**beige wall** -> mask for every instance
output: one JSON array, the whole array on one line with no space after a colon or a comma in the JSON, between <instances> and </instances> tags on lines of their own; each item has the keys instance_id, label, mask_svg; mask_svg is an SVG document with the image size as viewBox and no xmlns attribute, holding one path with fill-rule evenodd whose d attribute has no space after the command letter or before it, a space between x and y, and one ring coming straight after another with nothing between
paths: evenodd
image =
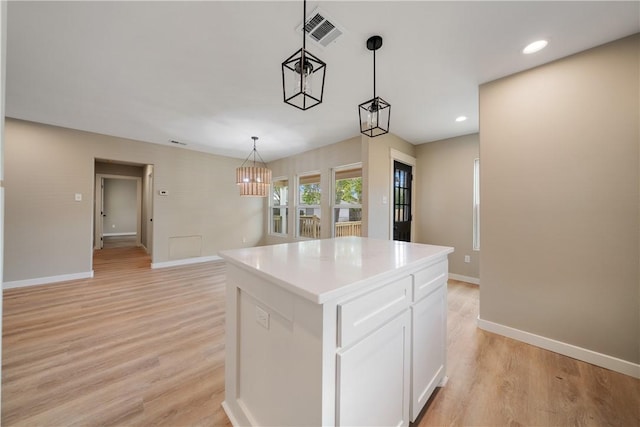
<instances>
[{"instance_id":1,"label":"beige wall","mask_svg":"<svg viewBox=\"0 0 640 427\"><path fill-rule=\"evenodd\" d=\"M319 172L321 176L321 188L322 192L321 209L321 238L331 238L331 185L332 169L341 166L361 162L361 138L358 136L353 138L303 153L268 163L268 167L272 170L273 178L289 178L289 210L288 227L289 233L288 237L266 234L265 243L272 244L290 242L298 240L294 237L295 229L295 190L296 176L309 172ZM267 219L265 215L265 234L268 229Z\"/></svg>"},{"instance_id":2,"label":"beige wall","mask_svg":"<svg viewBox=\"0 0 640 427\"><path fill-rule=\"evenodd\" d=\"M392 162L390 153L395 150L411 158L415 158L415 146L392 134L388 134L375 138L370 138L360 135L341 142L269 163L274 178L287 177L290 185L289 198L290 209L289 218L289 237L267 235L265 241L268 245L294 241L295 213L293 208L295 193L294 189L296 176L308 172L320 172L322 193L321 228L321 238L331 238L331 185L332 169L342 166L361 162L363 170L363 200L362 229L363 235L374 238L389 239L389 234L391 217L390 212L392 200L391 189ZM387 202L383 204L383 196L387 198ZM268 225L265 218L265 232Z\"/></svg>"},{"instance_id":3,"label":"beige wall","mask_svg":"<svg viewBox=\"0 0 640 427\"><path fill-rule=\"evenodd\" d=\"M131 165L105 162L95 161L95 174L101 174L116 175L136 177L144 177L144 167L139 165Z\"/></svg>"},{"instance_id":4,"label":"beige wall","mask_svg":"<svg viewBox=\"0 0 640 427\"><path fill-rule=\"evenodd\" d=\"M474 160L479 157L479 134L473 134L424 144L416 146L417 168L416 180L419 191L416 195L416 242L455 247L455 252L449 255L449 272L475 279L479 279L479 252L473 250L473 182ZM471 263L464 263L464 255L470 255Z\"/></svg>"},{"instance_id":5,"label":"beige wall","mask_svg":"<svg viewBox=\"0 0 640 427\"><path fill-rule=\"evenodd\" d=\"M7 8L8 2L2 1L0 4L0 259L3 260L4 237L4 200L5 196L4 189L4 153L5 101L6 59L6 40ZM2 330L2 305L3 294L2 287L0 287L0 330ZM0 338L0 368L2 364L2 341ZM0 279L1 281L3 277L3 263L0 261ZM0 385L0 403L1 401L1 383ZM0 371L0 380L2 376Z\"/></svg>"},{"instance_id":6,"label":"beige wall","mask_svg":"<svg viewBox=\"0 0 640 427\"><path fill-rule=\"evenodd\" d=\"M556 340L634 363L640 362L639 191L639 149L640 141L639 76L640 35L635 35L480 87L481 229L481 319Z\"/></svg>"},{"instance_id":7,"label":"beige wall","mask_svg":"<svg viewBox=\"0 0 640 427\"><path fill-rule=\"evenodd\" d=\"M89 272L92 267L92 241L94 162L95 158L154 165L153 236L153 263L160 263L182 256L215 256L219 250L259 244L263 233L264 199L240 198L235 181L235 169L241 161L178 148L163 146L11 119L7 119L5 147L5 184L6 188L4 282ZM157 196L157 190L168 190L169 196ZM82 193L82 202L74 201L74 193Z\"/></svg>"},{"instance_id":8,"label":"beige wall","mask_svg":"<svg viewBox=\"0 0 640 427\"><path fill-rule=\"evenodd\" d=\"M363 233L366 237L385 239L390 239L391 205L393 201L391 189L391 180L393 164L391 158L391 149L396 150L408 156L415 158L415 146L392 134L387 134L373 138L362 136L363 180ZM414 194L417 194L418 186L414 179ZM386 202L382 198L386 198Z\"/></svg>"},{"instance_id":9,"label":"beige wall","mask_svg":"<svg viewBox=\"0 0 640 427\"><path fill-rule=\"evenodd\" d=\"M126 233L137 233L138 225L138 219L137 180L132 179L104 178L104 200L103 235Z\"/></svg>"}]
</instances>

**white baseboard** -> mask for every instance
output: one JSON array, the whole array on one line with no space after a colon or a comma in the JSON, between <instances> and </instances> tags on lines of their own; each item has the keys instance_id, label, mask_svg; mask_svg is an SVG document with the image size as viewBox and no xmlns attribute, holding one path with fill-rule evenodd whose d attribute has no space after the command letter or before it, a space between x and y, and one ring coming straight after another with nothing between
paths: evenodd
<instances>
[{"instance_id":1,"label":"white baseboard","mask_svg":"<svg viewBox=\"0 0 640 427\"><path fill-rule=\"evenodd\" d=\"M523 342L548 350L576 359L614 371L640 379L640 365L611 356L545 337L482 319L478 317L477 324L481 329L501 335Z\"/></svg>"},{"instance_id":2,"label":"white baseboard","mask_svg":"<svg viewBox=\"0 0 640 427\"><path fill-rule=\"evenodd\" d=\"M222 258L218 256L205 256L201 257L186 258L178 260L168 261L155 263L151 263L151 268L153 269L170 267L186 265L205 262L222 260Z\"/></svg>"},{"instance_id":3,"label":"white baseboard","mask_svg":"<svg viewBox=\"0 0 640 427\"><path fill-rule=\"evenodd\" d=\"M105 237L124 236L134 236L138 234L135 232L121 232L119 233L103 233L104 238Z\"/></svg>"},{"instance_id":4,"label":"white baseboard","mask_svg":"<svg viewBox=\"0 0 640 427\"><path fill-rule=\"evenodd\" d=\"M77 273L53 276L21 280L3 282L3 289L19 288L21 287L32 286L68 281L81 279L92 278L94 275L93 269L92 271Z\"/></svg>"},{"instance_id":5,"label":"white baseboard","mask_svg":"<svg viewBox=\"0 0 640 427\"><path fill-rule=\"evenodd\" d=\"M449 272L448 276L451 280L452 279L469 283L473 284L480 285L480 279L478 278L450 273Z\"/></svg>"}]
</instances>

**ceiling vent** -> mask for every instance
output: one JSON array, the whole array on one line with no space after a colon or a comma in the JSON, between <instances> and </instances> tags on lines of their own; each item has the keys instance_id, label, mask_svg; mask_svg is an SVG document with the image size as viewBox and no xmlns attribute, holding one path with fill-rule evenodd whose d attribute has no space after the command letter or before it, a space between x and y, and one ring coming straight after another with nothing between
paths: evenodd
<instances>
[{"instance_id":1,"label":"ceiling vent","mask_svg":"<svg viewBox=\"0 0 640 427\"><path fill-rule=\"evenodd\" d=\"M326 13L319 8L317 8L310 14L309 14L305 24L306 26L306 30L309 36L309 40L322 47L326 47L337 40L344 32L341 27L334 19L329 17ZM302 23L296 30L301 33L302 31Z\"/></svg>"}]
</instances>

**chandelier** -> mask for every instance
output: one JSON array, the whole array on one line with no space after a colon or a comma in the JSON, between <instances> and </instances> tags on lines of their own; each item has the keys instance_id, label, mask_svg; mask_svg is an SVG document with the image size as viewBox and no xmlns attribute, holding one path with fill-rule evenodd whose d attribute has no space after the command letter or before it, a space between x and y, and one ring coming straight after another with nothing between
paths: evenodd
<instances>
[{"instance_id":1,"label":"chandelier","mask_svg":"<svg viewBox=\"0 0 640 427\"><path fill-rule=\"evenodd\" d=\"M256 166L256 156L260 159L261 163L265 163L257 151L256 144L258 137L252 135L253 143L253 150L245 160L240 167L236 168L236 182L240 189L240 196L247 196L268 197L272 174L271 170L265 167ZM245 165L253 154L253 163L250 167Z\"/></svg>"}]
</instances>

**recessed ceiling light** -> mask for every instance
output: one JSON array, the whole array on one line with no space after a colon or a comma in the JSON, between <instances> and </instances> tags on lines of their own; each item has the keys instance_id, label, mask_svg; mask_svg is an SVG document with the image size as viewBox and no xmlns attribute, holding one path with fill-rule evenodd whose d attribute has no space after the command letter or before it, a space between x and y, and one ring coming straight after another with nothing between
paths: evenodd
<instances>
[{"instance_id":1,"label":"recessed ceiling light","mask_svg":"<svg viewBox=\"0 0 640 427\"><path fill-rule=\"evenodd\" d=\"M546 47L548 43L546 40L539 40L534 42L533 42L526 46L522 51L522 53L527 54L531 54L539 51Z\"/></svg>"},{"instance_id":2,"label":"recessed ceiling light","mask_svg":"<svg viewBox=\"0 0 640 427\"><path fill-rule=\"evenodd\" d=\"M456 122L462 122L467 120L467 117L465 116L460 116L455 119Z\"/></svg>"}]
</instances>

